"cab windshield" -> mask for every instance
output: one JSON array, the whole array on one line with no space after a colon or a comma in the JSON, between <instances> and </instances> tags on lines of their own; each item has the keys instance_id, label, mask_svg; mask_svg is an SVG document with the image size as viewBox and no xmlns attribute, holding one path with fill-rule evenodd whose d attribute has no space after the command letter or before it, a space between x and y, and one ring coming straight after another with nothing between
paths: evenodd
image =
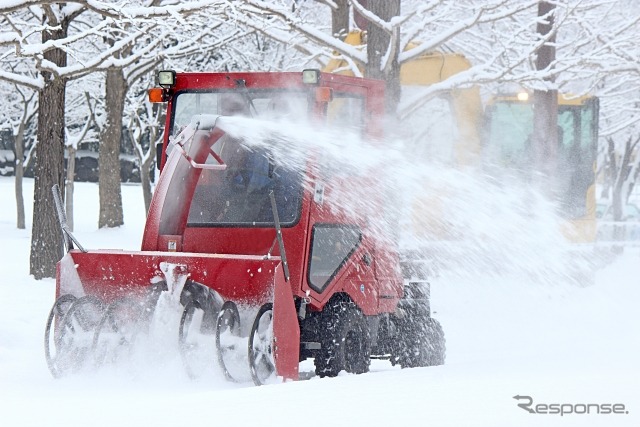
<instances>
[{"instance_id":1,"label":"cab windshield","mask_svg":"<svg viewBox=\"0 0 640 427\"><path fill-rule=\"evenodd\" d=\"M301 173L276 164L275 160L267 147L249 147L242 144L237 140L225 135L212 147L228 168L224 170L201 170L188 215L188 226L266 226L275 224L269 193L274 193L279 219L283 227L291 226L298 222L301 202ZM216 161L210 156L208 162Z\"/></svg>"},{"instance_id":2,"label":"cab windshield","mask_svg":"<svg viewBox=\"0 0 640 427\"><path fill-rule=\"evenodd\" d=\"M225 170L201 170L188 215L188 226L269 226L274 224L274 220L269 193L274 192L280 222L284 227L294 225L298 221L301 202L301 189L299 174L282 166L276 166L276 161L266 146L254 147L243 145L240 141L225 135L211 147L227 166ZM230 92L184 92L176 96L174 107L174 133L188 124L194 115L201 114L253 117L281 120L293 120L294 113L300 119L306 117L306 93L289 91L241 90ZM206 163L216 162L212 156L208 156Z\"/></svg>"},{"instance_id":3,"label":"cab windshield","mask_svg":"<svg viewBox=\"0 0 640 427\"><path fill-rule=\"evenodd\" d=\"M240 89L232 91L212 91L208 92L198 91L186 91L177 94L174 101L172 127L171 135L175 136L190 123L193 116L202 114L251 117L264 119L291 120L297 120L304 119L307 114L307 102L306 93L293 91L253 90L245 90Z\"/></svg>"},{"instance_id":4,"label":"cab windshield","mask_svg":"<svg viewBox=\"0 0 640 427\"><path fill-rule=\"evenodd\" d=\"M177 94L174 99L170 136L175 137L191 122L192 116L202 114L230 116L240 116L258 118L266 120L279 120L301 122L307 120L310 109L308 96L308 92L289 90L268 90L264 89L244 90L239 89L232 91L184 91ZM362 131L364 122L364 98L353 94L334 91L326 112L326 123L333 128L343 128Z\"/></svg>"}]
</instances>

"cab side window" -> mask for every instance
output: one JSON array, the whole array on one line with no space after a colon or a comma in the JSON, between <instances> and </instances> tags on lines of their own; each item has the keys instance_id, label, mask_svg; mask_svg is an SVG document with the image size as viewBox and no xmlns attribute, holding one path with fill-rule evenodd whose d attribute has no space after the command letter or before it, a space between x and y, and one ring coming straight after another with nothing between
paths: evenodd
<instances>
[{"instance_id":1,"label":"cab side window","mask_svg":"<svg viewBox=\"0 0 640 427\"><path fill-rule=\"evenodd\" d=\"M360 243L361 239L361 231L356 227L352 226L328 224L317 224L313 227L312 238L312 244L309 263L308 281L311 288L318 292L322 292L356 249Z\"/></svg>"}]
</instances>

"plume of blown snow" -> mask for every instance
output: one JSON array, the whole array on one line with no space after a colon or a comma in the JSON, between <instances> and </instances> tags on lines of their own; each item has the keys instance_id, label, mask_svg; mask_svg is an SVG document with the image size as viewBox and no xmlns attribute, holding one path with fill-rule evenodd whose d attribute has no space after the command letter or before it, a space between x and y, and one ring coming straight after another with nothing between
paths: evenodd
<instances>
[{"instance_id":1,"label":"plume of blown snow","mask_svg":"<svg viewBox=\"0 0 640 427\"><path fill-rule=\"evenodd\" d=\"M579 252L562 234L563 220L558 216L555 204L534 187L507 176L500 178L485 174L481 167L463 169L416 156L408 149L410 145L401 139L370 141L364 140L358 130L321 128L309 123L273 121L236 117L219 117L218 126L250 149L259 147L270 150L277 165L296 170L303 176L310 155L320 159L313 174L332 188L331 197L324 201L343 213L356 218L384 209L384 215L372 215L379 220L371 225L372 232L387 243L389 235L397 237L401 253L408 261L420 259L422 271L454 277L485 275L512 275L522 280L551 284L578 280L591 275L592 255ZM305 182L312 191L315 182ZM371 185L357 185L368 180Z\"/></svg>"}]
</instances>

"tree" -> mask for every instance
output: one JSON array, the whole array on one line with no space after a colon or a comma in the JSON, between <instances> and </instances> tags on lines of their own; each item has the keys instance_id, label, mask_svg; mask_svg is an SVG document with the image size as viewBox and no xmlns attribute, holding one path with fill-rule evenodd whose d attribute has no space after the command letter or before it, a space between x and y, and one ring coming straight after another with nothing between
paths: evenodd
<instances>
[{"instance_id":1,"label":"tree","mask_svg":"<svg viewBox=\"0 0 640 427\"><path fill-rule=\"evenodd\" d=\"M612 136L606 137L607 145L607 161L611 166L610 170L611 176L608 177L612 203L613 213L613 220L618 221L625 220L623 207L627 202L635 183L638 179L640 168L640 134L635 136L629 135L623 145L623 150L616 149L616 142ZM618 156L618 151L622 151L622 155ZM619 162L623 167L616 166Z\"/></svg>"},{"instance_id":2,"label":"tree","mask_svg":"<svg viewBox=\"0 0 640 427\"><path fill-rule=\"evenodd\" d=\"M532 142L535 155L535 167L542 175L547 177L556 176L558 145L558 92L553 86L554 77L549 75L542 80L548 86L543 89L537 89L533 91L534 121ZM544 42L537 51L535 59L535 70L542 73L551 67L556 58L555 44L556 40L556 31L554 27L555 17L555 4L545 1L541 1L538 5L538 16L539 20L536 26L536 31L538 35Z\"/></svg>"},{"instance_id":3,"label":"tree","mask_svg":"<svg viewBox=\"0 0 640 427\"><path fill-rule=\"evenodd\" d=\"M630 196L640 177L640 104L639 100L640 94L635 83L639 81L640 76L626 73L608 75L606 87L600 90L601 129L600 134L602 141L598 164L598 174L602 183L600 195L612 208L614 221L624 220L623 206L628 203ZM610 88L620 88L613 92Z\"/></svg>"},{"instance_id":4,"label":"tree","mask_svg":"<svg viewBox=\"0 0 640 427\"><path fill-rule=\"evenodd\" d=\"M220 6L223 2L219 0L188 2L157 7L154 1L122 6L115 6L97 2L83 3L71 3L46 0L28 0L0 4L0 20L3 24L0 36L0 46L6 50L2 54L5 65L12 58L28 59L30 63L28 69L39 72L39 77L4 70L0 71L0 79L31 87L39 91L38 138L36 157L34 194L34 212L30 261L30 271L36 279L55 276L55 264L60 257L62 249L59 226L50 189L54 184L63 185L64 118L65 92L67 82L92 72L111 69L115 65L122 67L138 61L142 55L151 55L154 48L161 47L165 37L172 34L171 25L157 26L155 19L164 18L166 24L175 23L184 16L209 6ZM140 49L139 55L131 55L124 59L118 59L118 53L146 37L150 43ZM115 43L103 49L104 40L111 40L112 23L116 21L124 26L130 22L131 32L119 32ZM89 14L86 21L76 21L81 14ZM73 61L68 64L68 58L71 51ZM40 35L37 41L32 34ZM96 15L105 19L95 20Z\"/></svg>"},{"instance_id":5,"label":"tree","mask_svg":"<svg viewBox=\"0 0 640 427\"><path fill-rule=\"evenodd\" d=\"M24 171L27 161L30 157L30 151L33 147L33 144L29 144L29 152L24 142L30 137L29 130L35 128L34 123L37 117L37 100L36 96L37 92L27 87L23 87L16 84L5 84L0 85L0 92L6 92L5 101L2 106L2 111L1 115L5 118L6 122L0 124L0 128L8 128L12 135L14 146L14 163L16 206L16 225L18 229L25 229L26 225L25 210L23 192L23 181Z\"/></svg>"},{"instance_id":6,"label":"tree","mask_svg":"<svg viewBox=\"0 0 640 427\"><path fill-rule=\"evenodd\" d=\"M106 122L102 132L98 158L99 164L99 187L100 209L98 227L117 227L124 223L120 185L120 143L122 139L123 113L126 93L128 89L127 82L122 69L114 67L106 70L106 82L105 86L106 92L105 101L106 107Z\"/></svg>"},{"instance_id":7,"label":"tree","mask_svg":"<svg viewBox=\"0 0 640 427\"><path fill-rule=\"evenodd\" d=\"M563 44L574 54L566 60L561 58L555 65L563 70L565 86L569 88L575 93L591 93L599 96L600 106L600 124L599 131L601 142L599 147L598 166L599 184L601 182L600 197L613 207L614 220L623 220L623 206L629 201L629 197L639 178L640 147L638 141L640 133L640 91L640 75L637 64L637 58L640 53L637 41L640 36L640 12L635 1L619 0L594 6L590 14L593 19L585 19L591 26L583 25L572 33L572 38Z\"/></svg>"},{"instance_id":8,"label":"tree","mask_svg":"<svg viewBox=\"0 0 640 427\"><path fill-rule=\"evenodd\" d=\"M55 75L54 68L67 66L67 52L58 46L42 51L43 66L40 70L43 84L39 90L38 141L36 152L34 195L34 215L32 229L32 241L30 259L30 271L36 279L55 276L55 264L62 254L62 247L59 240L50 238L60 234L59 224L54 214L55 207L51 191L53 184L64 187L64 141L65 119L64 112L67 78ZM69 26L72 20L82 12L81 8L64 9L62 4L56 5L44 5L42 18L45 29L41 33L43 45L55 45L56 41L67 37Z\"/></svg>"},{"instance_id":9,"label":"tree","mask_svg":"<svg viewBox=\"0 0 640 427\"><path fill-rule=\"evenodd\" d=\"M15 186L17 217L17 229L26 229L23 189L23 180L25 165L25 142L26 132L29 125L35 121L37 112L37 103L35 97L35 92L31 92L28 96L24 89L16 85L15 89L22 99L23 113L19 120L14 136L15 146Z\"/></svg>"},{"instance_id":10,"label":"tree","mask_svg":"<svg viewBox=\"0 0 640 427\"><path fill-rule=\"evenodd\" d=\"M399 16L401 11L401 0L382 1L378 0L361 0L360 3L353 3L360 15L365 16L364 22L366 23L367 35L367 59L365 74L369 77L386 81L387 113L395 114L400 98L400 67L398 59L400 44L400 27L388 25L392 18Z\"/></svg>"},{"instance_id":11,"label":"tree","mask_svg":"<svg viewBox=\"0 0 640 427\"><path fill-rule=\"evenodd\" d=\"M149 103L146 98L147 94L143 90L136 93L130 93L128 105L128 110L129 123L127 127L130 139L134 144L135 151L140 165L141 182L145 212L148 213L151 201L152 194L151 185L151 174L154 163L156 152L156 144L162 141L164 134L164 111L156 104ZM148 145L145 151L145 139Z\"/></svg>"},{"instance_id":12,"label":"tree","mask_svg":"<svg viewBox=\"0 0 640 427\"><path fill-rule=\"evenodd\" d=\"M537 0L520 1L494 0L478 5L477 1L468 0L437 2L404 1L401 8L401 1L368 1L347 0L349 5L368 29L366 50L347 44L339 38L332 37L322 30L322 22L318 22L319 8L329 8L334 16L344 13L340 5L330 0L302 3L293 13L283 1L244 0L227 12L228 17L293 47L312 61L322 64L337 54L345 60L355 75L362 75L362 69L369 76L384 78L387 83L388 108L391 112L397 103L399 66L425 53L439 49L473 55L476 50L484 51L485 55L476 55L478 62L469 70L430 87L432 93L466 85L499 81L507 76L512 82L532 77L531 69L526 67L539 45L530 28L536 17L522 18L538 4ZM517 51L512 44L504 45L493 43L489 36L492 25L502 25L514 30L514 37L518 39ZM543 75L537 74L534 79L539 82ZM408 108L416 108L420 105L412 105Z\"/></svg>"},{"instance_id":13,"label":"tree","mask_svg":"<svg viewBox=\"0 0 640 427\"><path fill-rule=\"evenodd\" d=\"M347 0L334 0L335 6L331 9L332 24L331 31L333 36L337 38L343 39L346 34L349 30L350 13L350 8L349 4Z\"/></svg>"},{"instance_id":14,"label":"tree","mask_svg":"<svg viewBox=\"0 0 640 427\"><path fill-rule=\"evenodd\" d=\"M105 32L108 45L112 48L120 43L120 47L113 53L112 61L107 64L105 87L105 109L106 117L101 126L101 142L99 150L99 192L100 200L99 227L117 227L124 223L120 185L120 146L123 136L126 95L131 86L165 60L179 62L190 56L212 56L227 43L246 33L236 28L227 28L225 32L216 31L225 24L215 16L219 13L213 8L206 7L198 8L196 3L193 7L182 12L189 15L190 25L184 33L176 33L174 26L170 25L158 27L154 21L144 22L119 19L110 23ZM148 8L156 8L163 3L159 0L145 2ZM143 183L143 194L150 198L150 185ZM148 167L153 158L146 158L147 171L140 173L148 175ZM122 44L123 34L129 38L128 43ZM124 11L119 18L126 16Z\"/></svg>"},{"instance_id":15,"label":"tree","mask_svg":"<svg viewBox=\"0 0 640 427\"><path fill-rule=\"evenodd\" d=\"M95 123L95 107L92 102L89 92L84 92L75 97L76 99L71 101L71 105L67 105L66 107L77 114L66 114L67 120L65 134L67 158L65 186L65 206L67 225L72 232L74 228L74 190L76 153L78 148L83 141L91 132L92 127ZM84 102L89 108L86 110L81 107ZM69 120L75 117L75 121ZM75 133L70 129L76 129ZM81 113L79 118L77 113Z\"/></svg>"}]
</instances>

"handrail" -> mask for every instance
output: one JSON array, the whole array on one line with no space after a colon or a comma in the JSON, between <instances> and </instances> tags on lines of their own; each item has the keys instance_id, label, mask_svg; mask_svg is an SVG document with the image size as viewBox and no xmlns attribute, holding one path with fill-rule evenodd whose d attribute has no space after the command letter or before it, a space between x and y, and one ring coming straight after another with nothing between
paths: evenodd
<instances>
[{"instance_id":1,"label":"handrail","mask_svg":"<svg viewBox=\"0 0 640 427\"><path fill-rule=\"evenodd\" d=\"M212 150L210 146L208 150L209 154L218 164L197 163L188 153L183 146L192 141L198 129L200 122L196 122L195 126L191 126L191 124L185 128L182 132L170 141L170 142L190 164L194 168L210 170L226 170L227 166L219 155Z\"/></svg>"}]
</instances>

